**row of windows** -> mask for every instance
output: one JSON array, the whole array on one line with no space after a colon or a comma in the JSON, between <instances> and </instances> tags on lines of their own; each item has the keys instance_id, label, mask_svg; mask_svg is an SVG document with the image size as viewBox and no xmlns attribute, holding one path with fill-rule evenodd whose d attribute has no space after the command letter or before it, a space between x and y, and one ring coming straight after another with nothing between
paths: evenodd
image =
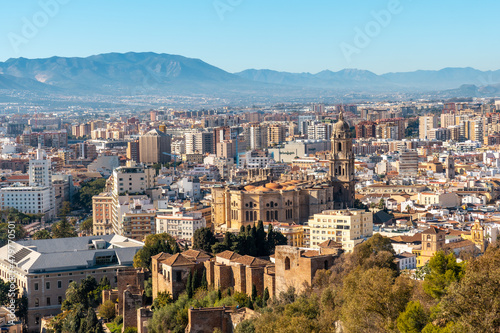
<instances>
[{"instance_id":1,"label":"row of windows","mask_svg":"<svg viewBox=\"0 0 500 333\"><path fill-rule=\"evenodd\" d=\"M40 305L40 303L39 298L35 298L35 302L34 307L39 307ZM52 298L48 297L46 299L46 306L51 306L51 299ZM62 301L62 296L58 296L58 305L61 305L63 300ZM39 322L39 318L37 316L36 320L37 319ZM37 322L36 322L37 324L39 323Z\"/></svg>"}]
</instances>

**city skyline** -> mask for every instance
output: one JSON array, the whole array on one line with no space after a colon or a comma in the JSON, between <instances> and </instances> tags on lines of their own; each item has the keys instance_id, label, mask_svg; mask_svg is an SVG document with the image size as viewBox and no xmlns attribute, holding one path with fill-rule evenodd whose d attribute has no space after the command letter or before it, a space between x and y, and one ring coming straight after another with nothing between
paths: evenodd
<instances>
[{"instance_id":1,"label":"city skyline","mask_svg":"<svg viewBox=\"0 0 500 333\"><path fill-rule=\"evenodd\" d=\"M230 72L236 72L251 68L281 71L316 73L326 69L337 71L346 68L357 68L371 71L377 74L421 70L437 70L448 67L471 67L481 70L495 70L499 68L495 56L497 46L488 43L495 38L495 13L500 4L490 1L477 3L473 7L450 1L441 2L398 0L344 3L320 1L313 4L298 1L270 3L259 1L214 0L189 6L178 1L163 2L153 1L146 4L136 4L130 1L100 3L96 1L79 2L64 0L43 0L39 2L12 4L0 14L3 24L0 30L0 61L18 57L43 58L54 56L71 56L80 57L109 52L150 52L176 54L200 59Z\"/></svg>"}]
</instances>

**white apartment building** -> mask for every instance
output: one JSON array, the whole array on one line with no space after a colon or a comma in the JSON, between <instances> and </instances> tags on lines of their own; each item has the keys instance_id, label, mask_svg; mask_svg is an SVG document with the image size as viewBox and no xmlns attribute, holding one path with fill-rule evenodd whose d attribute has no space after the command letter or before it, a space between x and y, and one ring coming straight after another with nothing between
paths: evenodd
<instances>
[{"instance_id":1,"label":"white apartment building","mask_svg":"<svg viewBox=\"0 0 500 333\"><path fill-rule=\"evenodd\" d=\"M201 212L185 212L175 207L171 215L160 215L156 217L156 233L167 233L179 239L191 240L196 230L202 228L206 227L206 221Z\"/></svg>"},{"instance_id":2,"label":"white apartment building","mask_svg":"<svg viewBox=\"0 0 500 333\"><path fill-rule=\"evenodd\" d=\"M124 231L122 218L124 205L128 200L128 194L144 194L146 189L154 187L156 173L154 169L150 168L146 168L141 165L137 165L132 161L128 161L127 166L116 168L113 172L113 185L112 189L113 205L112 224L114 233L122 236Z\"/></svg>"},{"instance_id":3,"label":"white apartment building","mask_svg":"<svg viewBox=\"0 0 500 333\"><path fill-rule=\"evenodd\" d=\"M0 209L4 209L10 207L14 208L24 213L37 214L44 214L46 219L51 219L55 217L55 193L52 185L51 172L50 168L51 164L51 160L47 158L45 152L40 149L37 152L37 158L29 161L29 186L25 186L19 183L14 184L11 186L0 189Z\"/></svg>"},{"instance_id":4,"label":"white apartment building","mask_svg":"<svg viewBox=\"0 0 500 333\"><path fill-rule=\"evenodd\" d=\"M328 240L332 240L342 244L342 248L347 252L352 252L355 246L373 235L373 213L360 209L345 209L341 210L328 210L315 215L308 221L308 225L303 227L309 235L309 244L304 244L312 248L318 248L321 243Z\"/></svg>"}]
</instances>

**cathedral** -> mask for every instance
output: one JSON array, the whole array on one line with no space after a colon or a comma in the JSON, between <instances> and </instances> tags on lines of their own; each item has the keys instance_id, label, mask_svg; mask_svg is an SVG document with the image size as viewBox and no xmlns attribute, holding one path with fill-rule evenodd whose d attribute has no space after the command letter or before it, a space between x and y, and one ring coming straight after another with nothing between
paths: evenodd
<instances>
[{"instance_id":1,"label":"cathedral","mask_svg":"<svg viewBox=\"0 0 500 333\"><path fill-rule=\"evenodd\" d=\"M260 220L267 222L274 221L301 224L308 221L309 217L325 210L351 208L354 203L354 156L352 150L352 137L348 123L341 112L332 130L330 159L327 179L316 180L298 179L280 180L274 183L268 180L256 182L247 185L218 187L212 188L212 221L216 230L238 231L241 226L252 225Z\"/></svg>"}]
</instances>

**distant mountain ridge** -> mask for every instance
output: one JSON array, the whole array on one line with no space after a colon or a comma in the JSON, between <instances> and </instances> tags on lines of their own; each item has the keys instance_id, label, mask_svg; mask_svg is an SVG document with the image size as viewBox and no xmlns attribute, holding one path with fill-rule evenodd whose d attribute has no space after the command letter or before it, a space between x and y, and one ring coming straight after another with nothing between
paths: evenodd
<instances>
[{"instance_id":1,"label":"distant mountain ridge","mask_svg":"<svg viewBox=\"0 0 500 333\"><path fill-rule=\"evenodd\" d=\"M369 89L369 91L375 91L379 90L390 91L407 91L412 90L427 91L453 89L465 84L473 84L479 86L500 83L500 70L492 71L481 71L468 67L466 68L445 68L437 71L427 70L422 70L411 72L388 73L380 75L374 73L366 70L350 69L344 69L337 72L326 70L320 72L316 74L306 73L297 73L281 72L265 69L262 70L250 69L235 74L241 77L259 82L300 86L330 88L338 88L337 85L344 85L351 88Z\"/></svg>"},{"instance_id":2,"label":"distant mountain ridge","mask_svg":"<svg viewBox=\"0 0 500 333\"><path fill-rule=\"evenodd\" d=\"M377 94L420 93L444 91L446 95L474 93L481 95L496 93L499 88L494 86L500 83L500 70L492 71L482 71L471 68L446 68L437 71L425 70L377 75L367 70L345 69L336 72L327 70L314 74L281 72L265 69L250 69L237 73L230 73L201 60L176 55L147 52L141 53L129 52L127 53L106 53L83 58L77 57L55 57L40 59L12 58L0 63L0 89L9 90L25 90L33 92L46 93L57 92L62 94L89 95L95 94L121 96L145 94L150 95L180 94L185 95L204 95L229 97L237 100L241 96L271 98L286 98L300 95L315 96L339 96L350 93L361 94ZM468 84L468 89L460 88Z\"/></svg>"}]
</instances>

